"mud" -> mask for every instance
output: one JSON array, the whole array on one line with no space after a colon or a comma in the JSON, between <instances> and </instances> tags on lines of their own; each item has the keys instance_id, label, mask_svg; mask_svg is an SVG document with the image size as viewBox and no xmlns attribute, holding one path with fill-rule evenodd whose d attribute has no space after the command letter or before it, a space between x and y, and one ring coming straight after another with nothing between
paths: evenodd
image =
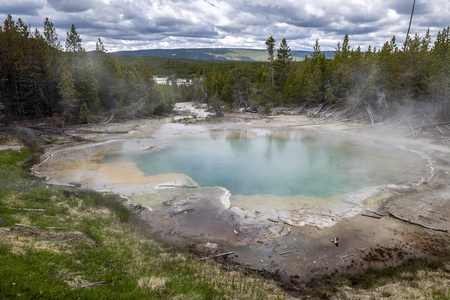
<instances>
[{"instance_id":1,"label":"mud","mask_svg":"<svg viewBox=\"0 0 450 300\"><path fill-rule=\"evenodd\" d=\"M134 121L74 128L69 134L83 138L86 142L47 146L45 160L33 170L51 183L76 183L88 188L104 192L119 193L152 233L164 241L197 248L206 257L217 256L241 267L271 273L294 285L305 284L312 279L322 278L343 271L358 271L370 266L396 265L413 256L426 256L449 257L450 249L450 176L450 152L449 141L423 135L416 140L406 136L401 132L387 131L385 127L374 128L365 124L349 123L330 123L301 116L282 115L265 118L250 114L230 114L224 119L207 121L196 118ZM369 145L388 145L402 152L420 156L421 163L405 171L405 183L374 188L368 187L345 196L349 206L339 209L331 206L317 210L301 207L294 211L267 205L255 210L245 206L221 187L201 188L188 176L181 174L164 174L146 177L133 165L126 163L102 165L97 163L105 154L123 151L151 151L165 147L173 138L202 133L210 134L218 130L290 130L299 129L325 132L363 141ZM394 218L392 214L417 223L441 229L437 231ZM338 237L339 243L331 242Z\"/></svg>"}]
</instances>

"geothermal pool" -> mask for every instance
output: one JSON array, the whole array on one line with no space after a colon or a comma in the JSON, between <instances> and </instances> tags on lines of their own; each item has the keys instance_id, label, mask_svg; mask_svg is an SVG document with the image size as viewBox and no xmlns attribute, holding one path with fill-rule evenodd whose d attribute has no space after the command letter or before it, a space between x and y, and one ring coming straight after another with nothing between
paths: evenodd
<instances>
[{"instance_id":1,"label":"geothermal pool","mask_svg":"<svg viewBox=\"0 0 450 300\"><path fill-rule=\"evenodd\" d=\"M128 151L105 156L99 163L131 162L147 176L168 173L181 173L187 175L197 182L201 188L219 186L227 188L234 195L250 196L259 195L270 195L278 197L304 196L318 198L325 198L344 194L366 186L405 183L405 171L412 169L411 165L418 157L395 148L375 147L352 142L347 139L330 134L325 135L306 132L261 130L263 131L213 131L206 134L176 138L164 147L157 147L149 151Z\"/></svg>"}]
</instances>

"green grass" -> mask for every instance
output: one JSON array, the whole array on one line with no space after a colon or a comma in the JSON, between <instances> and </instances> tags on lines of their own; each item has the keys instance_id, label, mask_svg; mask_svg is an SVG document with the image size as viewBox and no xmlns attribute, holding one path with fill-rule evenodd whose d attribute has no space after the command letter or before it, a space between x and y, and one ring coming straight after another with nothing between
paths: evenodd
<instances>
[{"instance_id":1,"label":"green grass","mask_svg":"<svg viewBox=\"0 0 450 300\"><path fill-rule=\"evenodd\" d=\"M130 211L121 205L115 195L107 196L90 191L63 189L44 185L29 177L21 166L32 160L38 153L31 150L21 149L20 151L6 150L0 152L0 185L4 187L0 201L0 298L45 299L168 299L177 297L181 299L251 299L284 298L288 296L277 284L269 280L236 272L225 271L211 263L202 261L192 254L176 252L161 246L135 228Z\"/></svg>"},{"instance_id":2,"label":"green grass","mask_svg":"<svg viewBox=\"0 0 450 300\"><path fill-rule=\"evenodd\" d=\"M31 184L29 175L24 167L29 167L35 156L37 155L38 151L28 148L23 148L19 151L15 151L10 149L0 150L0 200L8 195L11 190L16 190L20 185L25 187Z\"/></svg>"},{"instance_id":3,"label":"green grass","mask_svg":"<svg viewBox=\"0 0 450 300\"><path fill-rule=\"evenodd\" d=\"M15 165L24 166L28 165L26 164L31 161L36 152L37 151L30 148L24 147L18 151L10 149L1 150L0 153L0 164Z\"/></svg>"},{"instance_id":4,"label":"green grass","mask_svg":"<svg viewBox=\"0 0 450 300\"><path fill-rule=\"evenodd\" d=\"M419 280L418 271L436 271L445 267L445 260L440 260L425 258L411 258L398 267L387 267L378 269L376 268L369 268L364 272L360 274L341 274L339 279L343 282L351 286L365 289L369 289L389 283L393 281L398 281L402 280L409 281Z\"/></svg>"},{"instance_id":5,"label":"green grass","mask_svg":"<svg viewBox=\"0 0 450 300\"><path fill-rule=\"evenodd\" d=\"M390 297L395 295L400 297L399 293L402 293L402 300L409 292L409 298L414 299L449 299L450 295L450 289L445 283L449 275L449 264L448 260L443 259L415 258L410 258L398 267L370 268L361 273L353 274L343 273L338 275L338 282L341 287L351 287L354 291L363 290L368 292L361 292L362 293L376 294L378 296L371 296L375 299L380 296L385 297ZM347 298L341 296L342 300Z\"/></svg>"}]
</instances>

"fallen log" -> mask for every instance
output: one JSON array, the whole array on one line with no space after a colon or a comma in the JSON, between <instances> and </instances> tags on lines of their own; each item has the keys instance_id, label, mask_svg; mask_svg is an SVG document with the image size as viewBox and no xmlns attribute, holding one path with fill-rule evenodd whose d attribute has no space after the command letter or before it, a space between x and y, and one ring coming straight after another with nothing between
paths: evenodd
<instances>
[{"instance_id":1,"label":"fallen log","mask_svg":"<svg viewBox=\"0 0 450 300\"><path fill-rule=\"evenodd\" d=\"M366 210L369 212L373 214L377 215L381 217L385 216L384 215L379 213L375 211L370 210Z\"/></svg>"},{"instance_id":2,"label":"fallen log","mask_svg":"<svg viewBox=\"0 0 450 300\"><path fill-rule=\"evenodd\" d=\"M353 108L351 113L345 117L347 118L347 119L351 117L352 116L353 116L362 112L362 109L357 109ZM367 117L366 115L365 117Z\"/></svg>"},{"instance_id":3,"label":"fallen log","mask_svg":"<svg viewBox=\"0 0 450 300\"><path fill-rule=\"evenodd\" d=\"M361 117L351 119L347 119L342 122L352 122L367 118L370 117L366 115Z\"/></svg>"},{"instance_id":4,"label":"fallen log","mask_svg":"<svg viewBox=\"0 0 450 300\"><path fill-rule=\"evenodd\" d=\"M300 252L299 251L297 248L296 250L292 250L279 253L279 255L283 255L296 252Z\"/></svg>"},{"instance_id":5,"label":"fallen log","mask_svg":"<svg viewBox=\"0 0 450 300\"><path fill-rule=\"evenodd\" d=\"M186 213L193 211L195 210L192 208L185 208L187 209L176 210L172 210L174 211L170 212L170 217L172 217L179 214Z\"/></svg>"},{"instance_id":6,"label":"fallen log","mask_svg":"<svg viewBox=\"0 0 450 300\"><path fill-rule=\"evenodd\" d=\"M299 110L298 113L299 114L303 109L306 105L305 103Z\"/></svg>"},{"instance_id":7,"label":"fallen log","mask_svg":"<svg viewBox=\"0 0 450 300\"><path fill-rule=\"evenodd\" d=\"M411 224L420 226L429 229L444 232L448 232L448 230L447 229L443 229L434 227L420 223L404 218L397 215L389 211L389 214L393 217L400 220Z\"/></svg>"},{"instance_id":8,"label":"fallen log","mask_svg":"<svg viewBox=\"0 0 450 300\"><path fill-rule=\"evenodd\" d=\"M275 274L282 271L286 265L285 263L281 268L276 271Z\"/></svg>"},{"instance_id":9,"label":"fallen log","mask_svg":"<svg viewBox=\"0 0 450 300\"><path fill-rule=\"evenodd\" d=\"M75 133L94 134L94 133L101 134L127 134L130 132L126 131L110 131L104 130L106 131L98 130L89 130L81 129L77 129L72 131Z\"/></svg>"},{"instance_id":10,"label":"fallen log","mask_svg":"<svg viewBox=\"0 0 450 300\"><path fill-rule=\"evenodd\" d=\"M99 281L101 282L97 282L85 285L78 287L81 289L90 287L102 284L105 284L105 281Z\"/></svg>"},{"instance_id":11,"label":"fallen log","mask_svg":"<svg viewBox=\"0 0 450 300\"><path fill-rule=\"evenodd\" d=\"M322 104L319 108L314 114L311 118L314 118L322 109L325 105L327 103L323 103L325 104Z\"/></svg>"},{"instance_id":12,"label":"fallen log","mask_svg":"<svg viewBox=\"0 0 450 300\"><path fill-rule=\"evenodd\" d=\"M429 124L423 124L419 126L414 127L414 129L425 128L438 126L442 126L450 124L450 121L446 121L448 122L437 123Z\"/></svg>"},{"instance_id":13,"label":"fallen log","mask_svg":"<svg viewBox=\"0 0 450 300\"><path fill-rule=\"evenodd\" d=\"M412 135L415 140L416 137L416 132L412 125L406 116L402 113L401 113L403 117L409 126L412 132Z\"/></svg>"},{"instance_id":14,"label":"fallen log","mask_svg":"<svg viewBox=\"0 0 450 300\"><path fill-rule=\"evenodd\" d=\"M142 115L134 114L135 117L141 118L145 119L154 120L156 119L152 117L147 117Z\"/></svg>"},{"instance_id":15,"label":"fallen log","mask_svg":"<svg viewBox=\"0 0 450 300\"><path fill-rule=\"evenodd\" d=\"M50 155L41 162L35 166L37 167L41 166L43 164L52 157L53 157L54 153L51 153Z\"/></svg>"},{"instance_id":16,"label":"fallen log","mask_svg":"<svg viewBox=\"0 0 450 300\"><path fill-rule=\"evenodd\" d=\"M377 219L381 219L381 217L379 216L370 215L362 213L361 216L363 216Z\"/></svg>"},{"instance_id":17,"label":"fallen log","mask_svg":"<svg viewBox=\"0 0 450 300\"><path fill-rule=\"evenodd\" d=\"M228 252L222 253L212 256L200 258L201 260L205 260L213 258L216 258L229 255L234 254L234 251L232 251Z\"/></svg>"},{"instance_id":18,"label":"fallen log","mask_svg":"<svg viewBox=\"0 0 450 300\"><path fill-rule=\"evenodd\" d=\"M422 130L422 127L421 127L415 132L417 132L416 135L417 138L420 134ZM423 121L422 119L422 125L426 124L425 123L424 119Z\"/></svg>"},{"instance_id":19,"label":"fallen log","mask_svg":"<svg viewBox=\"0 0 450 300\"><path fill-rule=\"evenodd\" d=\"M393 127L389 130L393 130L397 128L405 122L404 118L402 121L401 120L398 124L391 126ZM409 117L412 119L416 118L422 115L423 114L425 113L422 112L417 114Z\"/></svg>"},{"instance_id":20,"label":"fallen log","mask_svg":"<svg viewBox=\"0 0 450 300\"><path fill-rule=\"evenodd\" d=\"M326 110L321 113L322 116L329 110L335 107L337 105L335 104L332 105L326 109L324 109Z\"/></svg>"},{"instance_id":21,"label":"fallen log","mask_svg":"<svg viewBox=\"0 0 450 300\"><path fill-rule=\"evenodd\" d=\"M292 220L284 218L278 217L279 220L283 223L287 225L293 226L293 224Z\"/></svg>"},{"instance_id":22,"label":"fallen log","mask_svg":"<svg viewBox=\"0 0 450 300\"><path fill-rule=\"evenodd\" d=\"M333 121L337 121L341 120L350 109L350 107L348 107L348 108L343 111L343 112L333 119Z\"/></svg>"},{"instance_id":23,"label":"fallen log","mask_svg":"<svg viewBox=\"0 0 450 300\"><path fill-rule=\"evenodd\" d=\"M442 130L437 126L439 125L437 125L435 126L438 131L443 135L446 136ZM427 116L429 115L425 115L426 118L432 123L433 123L433 120L429 117Z\"/></svg>"},{"instance_id":24,"label":"fallen log","mask_svg":"<svg viewBox=\"0 0 450 300\"><path fill-rule=\"evenodd\" d=\"M61 133L61 129L60 128L48 127L32 126L31 126L27 128L29 128L35 130L43 131L52 133L59 134Z\"/></svg>"},{"instance_id":25,"label":"fallen log","mask_svg":"<svg viewBox=\"0 0 450 300\"><path fill-rule=\"evenodd\" d=\"M371 122L372 128L374 125L374 119L372 110L370 104L366 103L366 108L369 118Z\"/></svg>"},{"instance_id":26,"label":"fallen log","mask_svg":"<svg viewBox=\"0 0 450 300\"><path fill-rule=\"evenodd\" d=\"M104 122L104 124L108 124L114 117L114 115L112 115L108 120Z\"/></svg>"},{"instance_id":27,"label":"fallen log","mask_svg":"<svg viewBox=\"0 0 450 300\"><path fill-rule=\"evenodd\" d=\"M351 253L349 254L344 255L339 257L344 260L349 257L354 256L357 254Z\"/></svg>"},{"instance_id":28,"label":"fallen log","mask_svg":"<svg viewBox=\"0 0 450 300\"><path fill-rule=\"evenodd\" d=\"M36 209L20 208L13 208L11 209L22 211L32 211L45 212L45 210L43 209Z\"/></svg>"},{"instance_id":29,"label":"fallen log","mask_svg":"<svg viewBox=\"0 0 450 300\"><path fill-rule=\"evenodd\" d=\"M291 229L289 227L283 226L281 230L279 232L280 236L285 228L286 228L288 232L284 235L286 236L289 235L291 233Z\"/></svg>"},{"instance_id":30,"label":"fallen log","mask_svg":"<svg viewBox=\"0 0 450 300\"><path fill-rule=\"evenodd\" d=\"M47 182L44 184L54 186L69 187L73 188L81 186L81 185L78 186L74 184L57 183L55 183L57 182Z\"/></svg>"}]
</instances>

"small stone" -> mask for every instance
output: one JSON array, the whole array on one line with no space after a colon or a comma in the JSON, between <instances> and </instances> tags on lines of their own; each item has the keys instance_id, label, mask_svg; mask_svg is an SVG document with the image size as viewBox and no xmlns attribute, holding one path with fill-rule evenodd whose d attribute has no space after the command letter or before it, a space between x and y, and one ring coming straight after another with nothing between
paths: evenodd
<instances>
[{"instance_id":1,"label":"small stone","mask_svg":"<svg viewBox=\"0 0 450 300\"><path fill-rule=\"evenodd\" d=\"M213 243L207 242L204 246L204 248L211 249L211 250L215 250L217 249L219 245L217 243Z\"/></svg>"}]
</instances>

